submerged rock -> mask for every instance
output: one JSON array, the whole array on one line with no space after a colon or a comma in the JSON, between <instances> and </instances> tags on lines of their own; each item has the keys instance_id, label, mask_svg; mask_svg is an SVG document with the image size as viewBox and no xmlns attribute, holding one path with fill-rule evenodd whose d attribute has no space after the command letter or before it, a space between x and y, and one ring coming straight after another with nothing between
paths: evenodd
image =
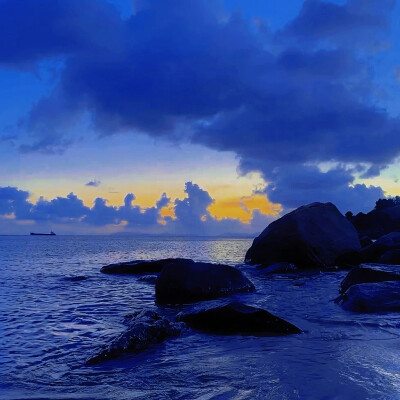
<instances>
[{"instance_id":1,"label":"submerged rock","mask_svg":"<svg viewBox=\"0 0 400 400\"><path fill-rule=\"evenodd\" d=\"M231 303L222 307L213 308L193 313L181 315L178 319L184 322L189 326L193 328L209 332L223 334L261 335L263 336L293 334L301 333L300 329L288 322L262 309L253 307L238 303Z\"/></svg>"},{"instance_id":2,"label":"submerged rock","mask_svg":"<svg viewBox=\"0 0 400 400\"><path fill-rule=\"evenodd\" d=\"M279 263L273 264L267 267L263 266L258 267L263 273L268 274L288 273L292 273L298 271L298 268L293 264L286 262L283 262Z\"/></svg>"},{"instance_id":3,"label":"submerged rock","mask_svg":"<svg viewBox=\"0 0 400 400\"><path fill-rule=\"evenodd\" d=\"M400 281L384 281L386 282L372 283L364 283L351 286L340 298L339 302L343 308L349 311L364 313L370 313L396 311L400 311Z\"/></svg>"},{"instance_id":4,"label":"submerged rock","mask_svg":"<svg viewBox=\"0 0 400 400\"><path fill-rule=\"evenodd\" d=\"M85 364L91 365L118 357L124 353L137 353L146 349L155 343L159 343L170 337L179 335L182 328L182 324L176 323L172 323L167 319L161 316L157 313L153 311L145 310L133 316L126 330L117 337L105 348L98 354L90 358Z\"/></svg>"},{"instance_id":5,"label":"submerged rock","mask_svg":"<svg viewBox=\"0 0 400 400\"><path fill-rule=\"evenodd\" d=\"M167 265L172 262L175 263L191 263L194 261L190 259L178 258L166 258L168 259L152 260L136 260L132 261L113 264L108 265L101 268L100 272L107 274L137 274L158 273Z\"/></svg>"},{"instance_id":6,"label":"submerged rock","mask_svg":"<svg viewBox=\"0 0 400 400\"><path fill-rule=\"evenodd\" d=\"M400 265L400 249L393 249L386 252L378 259L378 263L384 264L395 265Z\"/></svg>"},{"instance_id":7,"label":"submerged rock","mask_svg":"<svg viewBox=\"0 0 400 400\"><path fill-rule=\"evenodd\" d=\"M156 302L163 304L174 304L189 303L204 300L208 300L226 296L236 293L245 292L250 292L255 290L254 285L244 276L242 272L235 268L227 265L197 262L185 263L179 262L166 265L158 277L156 283Z\"/></svg>"},{"instance_id":8,"label":"submerged rock","mask_svg":"<svg viewBox=\"0 0 400 400\"><path fill-rule=\"evenodd\" d=\"M89 279L85 276L70 276L63 278L64 280L72 282L76 282L85 280Z\"/></svg>"},{"instance_id":9,"label":"submerged rock","mask_svg":"<svg viewBox=\"0 0 400 400\"><path fill-rule=\"evenodd\" d=\"M301 269L325 268L334 265L339 257L352 252L359 252L361 248L357 231L354 227L338 210L332 203L313 203L296 209L270 224L254 241L247 253L245 258L248 263L269 265L282 262L293 263Z\"/></svg>"},{"instance_id":10,"label":"submerged rock","mask_svg":"<svg viewBox=\"0 0 400 400\"><path fill-rule=\"evenodd\" d=\"M400 270L399 274L375 268L363 267L358 267L351 270L340 284L339 292L342 293L346 292L350 287L357 284L368 283L373 283L385 281L395 281L400 280Z\"/></svg>"}]
</instances>

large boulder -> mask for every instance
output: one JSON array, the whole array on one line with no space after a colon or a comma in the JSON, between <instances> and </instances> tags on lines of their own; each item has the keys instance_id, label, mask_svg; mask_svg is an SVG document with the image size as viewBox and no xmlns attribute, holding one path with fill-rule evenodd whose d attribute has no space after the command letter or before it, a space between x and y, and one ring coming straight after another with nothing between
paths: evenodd
<instances>
[{"instance_id":1,"label":"large boulder","mask_svg":"<svg viewBox=\"0 0 400 400\"><path fill-rule=\"evenodd\" d=\"M281 262L286 262L294 264L301 269L319 269L335 265L337 259L361 250L358 234L354 227L338 210L332 203L314 203L301 207L287 214L281 218L273 222L256 238L246 254L245 260L253 264L260 264L269 265Z\"/></svg>"},{"instance_id":2,"label":"large boulder","mask_svg":"<svg viewBox=\"0 0 400 400\"><path fill-rule=\"evenodd\" d=\"M155 343L159 343L170 337L179 335L183 324L171 322L154 311L145 310L132 317L126 330L117 337L98 354L90 358L85 364L90 365L95 364L118 357L125 353L137 353L146 349Z\"/></svg>"},{"instance_id":3,"label":"large boulder","mask_svg":"<svg viewBox=\"0 0 400 400\"><path fill-rule=\"evenodd\" d=\"M372 268L363 266L355 268L350 271L342 282L341 281L339 292L344 293L352 286L357 284L368 283L373 283L385 281L396 281L400 280L400 271L397 273L385 270L378 267Z\"/></svg>"},{"instance_id":4,"label":"large boulder","mask_svg":"<svg viewBox=\"0 0 400 400\"><path fill-rule=\"evenodd\" d=\"M138 274L159 273L164 267L166 265L172 262L175 263L184 263L186 264L194 261L190 259L178 258L166 258L168 259L152 260L137 260L126 262L117 263L108 265L101 268L100 272L107 274Z\"/></svg>"},{"instance_id":5,"label":"large boulder","mask_svg":"<svg viewBox=\"0 0 400 400\"><path fill-rule=\"evenodd\" d=\"M369 246L362 250L362 257L365 262L377 262L382 255L388 251L394 249L400 249L400 232L392 232L388 234L381 237Z\"/></svg>"},{"instance_id":6,"label":"large boulder","mask_svg":"<svg viewBox=\"0 0 400 400\"><path fill-rule=\"evenodd\" d=\"M253 307L238 303L231 303L224 306L200 311L180 316L178 319L184 322L190 327L212 333L225 334L259 335L263 336L293 334L301 333L300 329L288 322L262 309Z\"/></svg>"},{"instance_id":7,"label":"large boulder","mask_svg":"<svg viewBox=\"0 0 400 400\"><path fill-rule=\"evenodd\" d=\"M362 313L371 313L400 311L400 281L384 281L386 282L372 283L364 283L351 286L340 298L339 302L344 309L350 311Z\"/></svg>"},{"instance_id":8,"label":"large boulder","mask_svg":"<svg viewBox=\"0 0 400 400\"><path fill-rule=\"evenodd\" d=\"M196 262L190 263L171 263L165 266L158 277L156 283L155 293L157 302L163 304L178 304L187 303L218 298L241 292L250 292L255 290L254 285L244 276L242 272L235 268L227 265Z\"/></svg>"}]
</instances>

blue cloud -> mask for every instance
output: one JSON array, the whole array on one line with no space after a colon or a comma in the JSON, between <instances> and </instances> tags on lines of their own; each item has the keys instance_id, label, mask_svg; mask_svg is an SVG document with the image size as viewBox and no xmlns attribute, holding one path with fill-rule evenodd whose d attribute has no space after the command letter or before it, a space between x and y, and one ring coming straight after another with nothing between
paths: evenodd
<instances>
[{"instance_id":1,"label":"blue cloud","mask_svg":"<svg viewBox=\"0 0 400 400\"><path fill-rule=\"evenodd\" d=\"M273 178L273 183L267 187L266 192L269 198L273 202L278 201L286 207L290 209L298 207L299 204L306 204L311 200L323 202L333 202L343 214L349 210L367 212L373 208L377 199L384 197L384 193L380 187L367 187L362 184L356 184L350 187L354 179L350 172L339 167L326 172L322 172L315 166L294 166L275 171Z\"/></svg>"},{"instance_id":2,"label":"blue cloud","mask_svg":"<svg viewBox=\"0 0 400 400\"><path fill-rule=\"evenodd\" d=\"M97 187L100 186L101 182L102 181L96 180L92 180L94 181L90 181L85 184L85 186L93 187Z\"/></svg>"},{"instance_id":3,"label":"blue cloud","mask_svg":"<svg viewBox=\"0 0 400 400\"><path fill-rule=\"evenodd\" d=\"M311 174L308 165L334 161L346 167L350 164L369 165L358 173L374 177L400 154L400 121L376 106L373 70L374 54L383 48L390 26L390 18L394 2L389 0L379 2L351 0L344 4L315 0L306 0L299 14L276 34L245 18L238 12L228 13L220 2L210 0L134 1L135 14L123 20L115 8L104 0L63 1L41 0L5 0L0 3L0 32L9 39L0 44L0 63L12 68L31 68L43 59L63 59L64 68L52 93L38 102L21 126L33 134L30 142L22 144L21 151L60 151L69 144L72 124L88 113L96 131L103 135L125 131L140 132L175 140L189 140L222 151L233 151L238 155L242 172L259 170L270 185L268 191L275 201L289 207L316 200L315 196L333 199L372 199L381 189L354 185L354 173L345 173L340 169L325 174L315 168ZM119 221L118 213L100 199L93 214L85 217L87 222L97 223L97 217L103 214L107 221ZM183 219L200 225L198 210L188 202L175 204ZM123 212L132 216L138 210L130 204Z\"/></svg>"},{"instance_id":4,"label":"blue cloud","mask_svg":"<svg viewBox=\"0 0 400 400\"><path fill-rule=\"evenodd\" d=\"M30 213L31 205L28 201L29 196L29 192L21 190L15 187L0 187L0 215L10 215L14 214L16 218L23 218Z\"/></svg>"},{"instance_id":5,"label":"blue cloud","mask_svg":"<svg viewBox=\"0 0 400 400\"><path fill-rule=\"evenodd\" d=\"M258 210L254 210L251 221L248 225L234 218L226 218L219 220L210 215L208 208L214 201L208 192L191 182L187 182L185 186L186 199L172 201L164 192L153 207L144 208L134 204L135 197L133 193L128 193L125 197L123 205L119 206L108 205L106 199L96 198L92 207L85 206L82 200L72 193L65 197L58 197L49 201L41 197L36 203L29 202L29 193L12 187L0 187L0 220L5 221L2 217L13 215L13 219L7 219L7 226L14 231L19 221L31 221L39 226L57 225L76 232L85 232L93 228L103 228L110 225L116 226L120 231L156 233L166 233L184 235L221 235L234 233L239 234L260 232L274 217L261 214ZM176 218L167 217L162 218L160 212L165 205L174 208ZM0 226L0 232L5 228Z\"/></svg>"}]
</instances>

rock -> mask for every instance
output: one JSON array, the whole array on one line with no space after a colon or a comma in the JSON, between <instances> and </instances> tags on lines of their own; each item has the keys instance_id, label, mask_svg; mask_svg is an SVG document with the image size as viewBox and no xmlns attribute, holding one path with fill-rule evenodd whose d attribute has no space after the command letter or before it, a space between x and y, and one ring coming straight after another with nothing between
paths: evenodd
<instances>
[{"instance_id":1,"label":"rock","mask_svg":"<svg viewBox=\"0 0 400 400\"><path fill-rule=\"evenodd\" d=\"M107 274L139 274L158 273L162 270L164 266L172 262L177 263L184 263L186 264L194 261L190 259L176 258L167 258L169 259L151 260L136 260L132 261L113 264L108 265L101 268L100 272Z\"/></svg>"},{"instance_id":2,"label":"rock","mask_svg":"<svg viewBox=\"0 0 400 400\"><path fill-rule=\"evenodd\" d=\"M241 292L250 292L255 290L254 285L244 276L242 272L235 268L227 265L197 262L185 263L180 262L167 264L157 278L155 291L157 302L163 304L169 303L174 304L188 303L222 297Z\"/></svg>"},{"instance_id":3,"label":"rock","mask_svg":"<svg viewBox=\"0 0 400 400\"><path fill-rule=\"evenodd\" d=\"M364 283L351 286L341 297L340 301L341 305L345 310L363 313L370 313L396 311L400 311L400 281L384 281L386 282L372 283Z\"/></svg>"},{"instance_id":4,"label":"rock","mask_svg":"<svg viewBox=\"0 0 400 400\"><path fill-rule=\"evenodd\" d=\"M273 264L267 267L263 266L263 265L258 268L265 274L288 273L292 273L298 271L298 268L293 264L286 262L283 262L279 263Z\"/></svg>"},{"instance_id":5,"label":"rock","mask_svg":"<svg viewBox=\"0 0 400 400\"><path fill-rule=\"evenodd\" d=\"M362 248L368 247L369 246L373 243L372 239L367 236L364 236L360 238L360 243Z\"/></svg>"},{"instance_id":6,"label":"rock","mask_svg":"<svg viewBox=\"0 0 400 400\"><path fill-rule=\"evenodd\" d=\"M214 333L225 334L260 335L264 336L275 335L295 334L302 333L300 329L288 322L262 309L253 307L238 303L230 303L230 304L220 307L205 310L180 316L179 319L192 328Z\"/></svg>"},{"instance_id":7,"label":"rock","mask_svg":"<svg viewBox=\"0 0 400 400\"><path fill-rule=\"evenodd\" d=\"M155 343L159 343L170 337L179 335L182 328L182 324L172 323L167 319L160 316L157 312L146 310L135 315L130 321L126 330L117 337L105 348L98 354L90 358L85 364L91 365L118 357L124 353L137 353L146 349Z\"/></svg>"},{"instance_id":8,"label":"rock","mask_svg":"<svg viewBox=\"0 0 400 400\"><path fill-rule=\"evenodd\" d=\"M341 269L351 269L360 264L364 261L363 257L361 252L357 251L350 251L337 257L336 261L336 265Z\"/></svg>"},{"instance_id":9,"label":"rock","mask_svg":"<svg viewBox=\"0 0 400 400\"><path fill-rule=\"evenodd\" d=\"M381 264L400 265L400 249L393 249L386 252L378 259L378 263Z\"/></svg>"},{"instance_id":10,"label":"rock","mask_svg":"<svg viewBox=\"0 0 400 400\"><path fill-rule=\"evenodd\" d=\"M339 292L342 293L346 292L350 287L357 284L368 283L373 283L385 281L393 281L400 280L400 270L398 274L382 270L375 268L363 267L359 267L351 270L347 275L343 281L341 282Z\"/></svg>"},{"instance_id":11,"label":"rock","mask_svg":"<svg viewBox=\"0 0 400 400\"><path fill-rule=\"evenodd\" d=\"M337 258L348 253L361 250L358 234L354 227L338 210L332 203L314 203L301 207L287 214L281 218L271 223L253 242L244 259L253 264L260 264L269 265L281 262L293 263L301 269L319 269L335 265Z\"/></svg>"},{"instance_id":12,"label":"rock","mask_svg":"<svg viewBox=\"0 0 400 400\"><path fill-rule=\"evenodd\" d=\"M380 237L396 229L394 228L399 225L398 222L394 221L388 213L381 210L373 210L366 214L360 213L355 216L351 217L350 220L357 230L361 236L368 236L375 239Z\"/></svg>"},{"instance_id":13,"label":"rock","mask_svg":"<svg viewBox=\"0 0 400 400\"><path fill-rule=\"evenodd\" d=\"M76 282L85 280L89 279L85 276L68 276L70 277L65 277L64 280L72 282Z\"/></svg>"},{"instance_id":14,"label":"rock","mask_svg":"<svg viewBox=\"0 0 400 400\"><path fill-rule=\"evenodd\" d=\"M155 284L157 279L157 276L155 275L146 275L138 278L138 281L146 282L148 283Z\"/></svg>"},{"instance_id":15,"label":"rock","mask_svg":"<svg viewBox=\"0 0 400 400\"><path fill-rule=\"evenodd\" d=\"M377 262L382 255L388 251L394 249L400 248L400 232L392 232L388 234L381 237L369 246L363 249L361 253L364 262Z\"/></svg>"}]
</instances>

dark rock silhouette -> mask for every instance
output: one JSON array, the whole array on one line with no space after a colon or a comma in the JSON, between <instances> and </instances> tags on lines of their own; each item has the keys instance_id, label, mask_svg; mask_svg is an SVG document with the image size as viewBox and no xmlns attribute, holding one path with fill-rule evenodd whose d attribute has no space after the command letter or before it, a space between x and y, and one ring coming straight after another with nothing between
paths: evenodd
<instances>
[{"instance_id":1,"label":"dark rock silhouette","mask_svg":"<svg viewBox=\"0 0 400 400\"><path fill-rule=\"evenodd\" d=\"M360 238L360 243L362 248L364 248L370 246L373 242L371 238L367 236L364 236Z\"/></svg>"},{"instance_id":2,"label":"dark rock silhouette","mask_svg":"<svg viewBox=\"0 0 400 400\"><path fill-rule=\"evenodd\" d=\"M375 239L391 232L400 230L400 196L395 198L387 199L380 199L377 201L374 209L366 214L364 213L360 213L354 216L350 213L348 214L348 218L354 225L361 236L368 236Z\"/></svg>"},{"instance_id":3,"label":"dark rock silhouette","mask_svg":"<svg viewBox=\"0 0 400 400\"><path fill-rule=\"evenodd\" d=\"M177 263L184 263L186 264L194 261L190 259L178 258L167 258L169 259L151 260L136 260L132 261L113 264L108 265L101 268L100 272L107 274L138 274L159 273L164 267L166 265L172 262Z\"/></svg>"},{"instance_id":4,"label":"dark rock silhouette","mask_svg":"<svg viewBox=\"0 0 400 400\"><path fill-rule=\"evenodd\" d=\"M293 263L301 269L319 269L335 265L336 261L339 257L352 252L359 252L361 248L357 231L354 227L338 210L332 203L314 203L301 207L287 214L281 218L271 223L254 241L245 258L246 262L268 265L283 262Z\"/></svg>"},{"instance_id":5,"label":"dark rock silhouette","mask_svg":"<svg viewBox=\"0 0 400 400\"><path fill-rule=\"evenodd\" d=\"M283 262L279 263L273 264L269 266L265 266L261 265L259 268L263 273L268 274L289 273L293 273L298 271L298 269L294 264L286 262Z\"/></svg>"},{"instance_id":6,"label":"dark rock silhouette","mask_svg":"<svg viewBox=\"0 0 400 400\"><path fill-rule=\"evenodd\" d=\"M127 329L117 337L105 348L98 354L90 358L85 364L92 365L108 360L116 358L125 353L137 353L146 349L155 343L159 343L170 337L179 335L183 324L171 323L168 319L161 317L157 312L146 310L134 315L128 325Z\"/></svg>"},{"instance_id":7,"label":"dark rock silhouette","mask_svg":"<svg viewBox=\"0 0 400 400\"><path fill-rule=\"evenodd\" d=\"M361 252L357 251L354 250L341 255L337 258L335 263L338 268L343 269L351 269L355 267L364 262L364 259Z\"/></svg>"},{"instance_id":8,"label":"dark rock silhouette","mask_svg":"<svg viewBox=\"0 0 400 400\"><path fill-rule=\"evenodd\" d=\"M386 252L378 259L378 263L380 264L399 265L400 265L400 249L393 249Z\"/></svg>"},{"instance_id":9,"label":"dark rock silhouette","mask_svg":"<svg viewBox=\"0 0 400 400\"><path fill-rule=\"evenodd\" d=\"M370 262L368 263L378 262L379 258L385 253L390 250L395 249L400 249L400 232L392 232L388 234L381 237L369 246L363 249L361 253L364 262Z\"/></svg>"},{"instance_id":10,"label":"dark rock silhouette","mask_svg":"<svg viewBox=\"0 0 400 400\"><path fill-rule=\"evenodd\" d=\"M300 329L288 322L262 309L253 307L238 303L231 303L221 307L213 308L179 316L179 320L183 321L189 326L193 328L213 333L224 334L258 335L263 336L293 334L301 333Z\"/></svg>"},{"instance_id":11,"label":"dark rock silhouette","mask_svg":"<svg viewBox=\"0 0 400 400\"><path fill-rule=\"evenodd\" d=\"M352 286L357 284L368 283L373 283L385 281L395 281L400 280L400 269L398 274L380 269L378 269L379 267L374 268L364 267L359 267L351 270L347 275L343 281L341 282L339 292L344 293Z\"/></svg>"},{"instance_id":12,"label":"dark rock silhouette","mask_svg":"<svg viewBox=\"0 0 400 400\"><path fill-rule=\"evenodd\" d=\"M71 276L63 278L64 280L72 282L77 282L89 279L85 276Z\"/></svg>"},{"instance_id":13,"label":"dark rock silhouette","mask_svg":"<svg viewBox=\"0 0 400 400\"><path fill-rule=\"evenodd\" d=\"M364 283L351 286L340 298L339 302L344 309L355 312L364 313L391 312L389 311L400 311L400 281L383 281L385 282L373 283Z\"/></svg>"},{"instance_id":14,"label":"dark rock silhouette","mask_svg":"<svg viewBox=\"0 0 400 400\"><path fill-rule=\"evenodd\" d=\"M171 263L165 266L158 277L156 283L156 302L164 304L174 304L187 303L218 298L241 292L250 292L255 290L254 285L244 276L242 272L235 268L227 265L196 262L187 263L180 262L176 263Z\"/></svg>"},{"instance_id":15,"label":"dark rock silhouette","mask_svg":"<svg viewBox=\"0 0 400 400\"><path fill-rule=\"evenodd\" d=\"M373 210L366 214L361 212L354 216L349 219L355 227L361 236L367 236L374 239L379 238L379 237L395 230L398 225L395 221L393 221L389 214L386 212L378 210Z\"/></svg>"}]
</instances>

